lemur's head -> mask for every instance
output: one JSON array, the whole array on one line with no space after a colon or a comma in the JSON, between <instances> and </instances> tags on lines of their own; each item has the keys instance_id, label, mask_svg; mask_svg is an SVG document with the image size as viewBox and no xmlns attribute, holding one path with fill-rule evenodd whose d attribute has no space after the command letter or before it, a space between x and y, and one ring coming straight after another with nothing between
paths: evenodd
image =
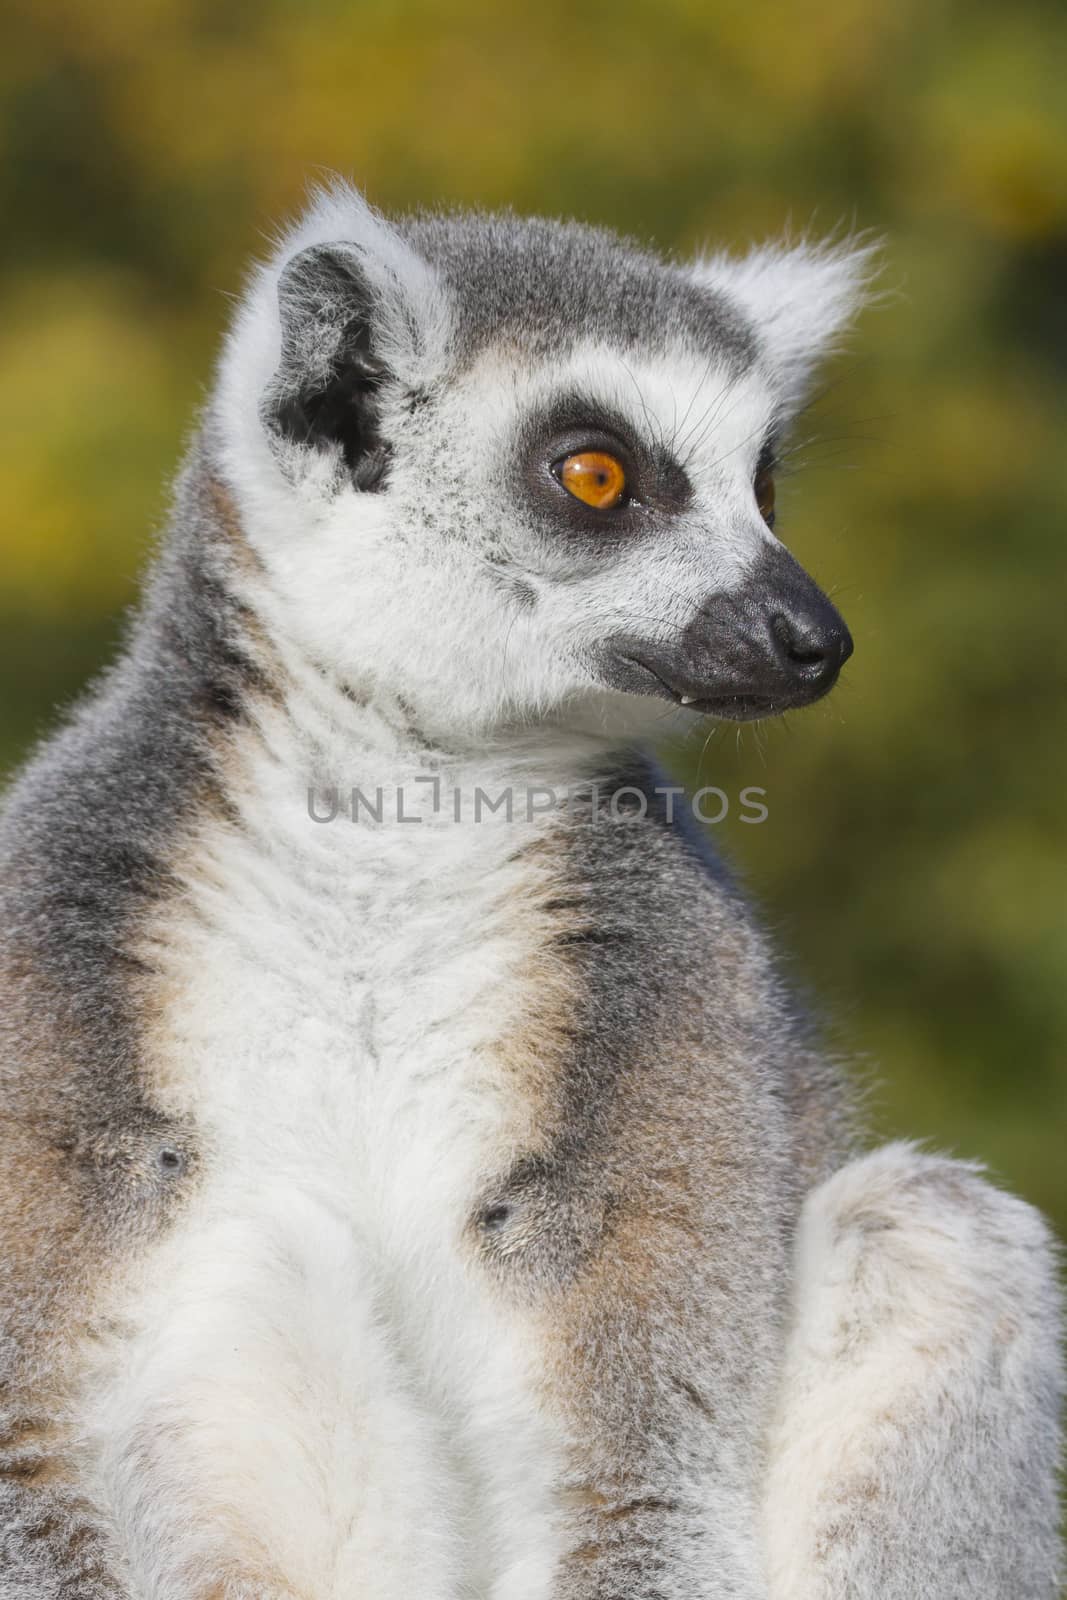
<instances>
[{"instance_id":1,"label":"lemur's head","mask_svg":"<svg viewBox=\"0 0 1067 1600\"><path fill-rule=\"evenodd\" d=\"M475 733L542 718L637 726L666 703L738 721L805 705L828 692L853 646L840 615L773 534L775 450L799 404L812 366L844 323L863 274L864 252L804 246L682 263L665 261L597 229L507 216L451 216L387 222L348 189L331 189L255 278L226 350L213 414L224 468L261 566L274 626L328 675L364 694L395 696L430 730Z\"/></svg>"}]
</instances>

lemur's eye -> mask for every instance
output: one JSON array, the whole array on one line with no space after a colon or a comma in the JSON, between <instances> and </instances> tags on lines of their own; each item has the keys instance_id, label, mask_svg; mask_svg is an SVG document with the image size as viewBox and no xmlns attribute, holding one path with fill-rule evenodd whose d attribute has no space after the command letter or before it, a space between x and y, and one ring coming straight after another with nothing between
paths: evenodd
<instances>
[{"instance_id":1,"label":"lemur's eye","mask_svg":"<svg viewBox=\"0 0 1067 1600\"><path fill-rule=\"evenodd\" d=\"M609 510L618 506L626 496L627 484L625 471L619 460L609 453L601 451L584 451L566 457L554 465L553 470L563 485L574 497L597 510Z\"/></svg>"},{"instance_id":2,"label":"lemur's eye","mask_svg":"<svg viewBox=\"0 0 1067 1600\"><path fill-rule=\"evenodd\" d=\"M754 491L759 512L769 527L773 528L775 519L775 481L772 465L761 465L754 481Z\"/></svg>"}]
</instances>

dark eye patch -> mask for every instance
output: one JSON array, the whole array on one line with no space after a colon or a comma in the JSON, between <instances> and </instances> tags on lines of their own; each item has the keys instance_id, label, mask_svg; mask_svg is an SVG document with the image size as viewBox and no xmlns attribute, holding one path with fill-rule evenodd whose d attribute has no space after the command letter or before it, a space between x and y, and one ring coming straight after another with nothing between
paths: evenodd
<instances>
[{"instance_id":1,"label":"dark eye patch","mask_svg":"<svg viewBox=\"0 0 1067 1600\"><path fill-rule=\"evenodd\" d=\"M526 419L517 441L523 489L561 531L609 544L650 529L652 515L682 510L692 497L692 489L684 470L659 441L638 437L627 419L583 394L573 392ZM625 471L626 498L614 509L599 510L570 495L560 482L558 465L567 458L587 453L604 453L616 459Z\"/></svg>"}]
</instances>

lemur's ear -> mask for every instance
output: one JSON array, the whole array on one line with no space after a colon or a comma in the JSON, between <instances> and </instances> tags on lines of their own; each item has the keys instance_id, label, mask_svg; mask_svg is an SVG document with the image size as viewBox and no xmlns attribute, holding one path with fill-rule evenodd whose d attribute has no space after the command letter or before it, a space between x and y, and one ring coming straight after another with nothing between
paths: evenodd
<instances>
[{"instance_id":1,"label":"lemur's ear","mask_svg":"<svg viewBox=\"0 0 1067 1600\"><path fill-rule=\"evenodd\" d=\"M389 453L379 433L378 396L389 369L376 348L375 325L380 313L374 289L354 250L338 245L311 245L300 251L283 267L278 282L278 304L281 326L281 360L263 407L265 424L280 438L292 444L314 448L337 447L358 488L376 488L384 479Z\"/></svg>"},{"instance_id":2,"label":"lemur's ear","mask_svg":"<svg viewBox=\"0 0 1067 1600\"><path fill-rule=\"evenodd\" d=\"M760 340L765 356L781 386L782 411L786 416L801 404L815 363L830 353L863 299L873 274L877 243L848 241L838 244L757 247L741 258L720 255L696 261L691 270L699 282L725 295L740 307Z\"/></svg>"},{"instance_id":3,"label":"lemur's ear","mask_svg":"<svg viewBox=\"0 0 1067 1600\"><path fill-rule=\"evenodd\" d=\"M335 183L318 193L303 221L281 243L278 254L260 275L250 311L238 325L231 352L235 382L256 369L262 356L269 361L259 391L259 419L286 473L299 478L307 470L335 469L362 490L382 486L388 468L389 443L382 433L383 401L389 388L420 389L441 368L448 339L448 303L435 273L401 233L347 184Z\"/></svg>"}]
</instances>

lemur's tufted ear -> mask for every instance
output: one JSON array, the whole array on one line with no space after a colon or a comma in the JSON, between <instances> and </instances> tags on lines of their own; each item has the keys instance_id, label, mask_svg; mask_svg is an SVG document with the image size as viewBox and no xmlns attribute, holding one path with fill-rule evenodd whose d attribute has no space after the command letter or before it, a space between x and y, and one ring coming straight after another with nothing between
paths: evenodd
<instances>
[{"instance_id":1,"label":"lemur's tufted ear","mask_svg":"<svg viewBox=\"0 0 1067 1600\"><path fill-rule=\"evenodd\" d=\"M278 280L278 304L281 326L281 360L264 403L264 422L281 440L311 448L337 447L358 488L370 489L382 484L388 462L388 451L379 431L379 392L390 371L376 346L375 327L381 313L374 289L354 250L338 245L310 245L285 264Z\"/></svg>"},{"instance_id":2,"label":"lemur's tufted ear","mask_svg":"<svg viewBox=\"0 0 1067 1600\"><path fill-rule=\"evenodd\" d=\"M389 462L389 444L382 431L382 407L387 387L416 388L428 381L440 365L447 337L448 309L435 274L395 227L379 216L353 188L337 183L319 194L300 226L283 241L277 255L260 276L249 313L239 325L233 345L235 377L254 370L241 362L241 349L254 350L265 331L264 318L273 324L273 352L259 393L259 418L285 471L299 478L305 465L331 460L362 490L383 485Z\"/></svg>"},{"instance_id":3,"label":"lemur's tufted ear","mask_svg":"<svg viewBox=\"0 0 1067 1600\"><path fill-rule=\"evenodd\" d=\"M741 258L719 255L695 261L690 269L699 282L721 293L738 305L755 331L782 390L782 411L788 415L802 402L814 365L834 348L838 338L861 303L873 274L877 244L848 241L838 244L757 247Z\"/></svg>"}]
</instances>

